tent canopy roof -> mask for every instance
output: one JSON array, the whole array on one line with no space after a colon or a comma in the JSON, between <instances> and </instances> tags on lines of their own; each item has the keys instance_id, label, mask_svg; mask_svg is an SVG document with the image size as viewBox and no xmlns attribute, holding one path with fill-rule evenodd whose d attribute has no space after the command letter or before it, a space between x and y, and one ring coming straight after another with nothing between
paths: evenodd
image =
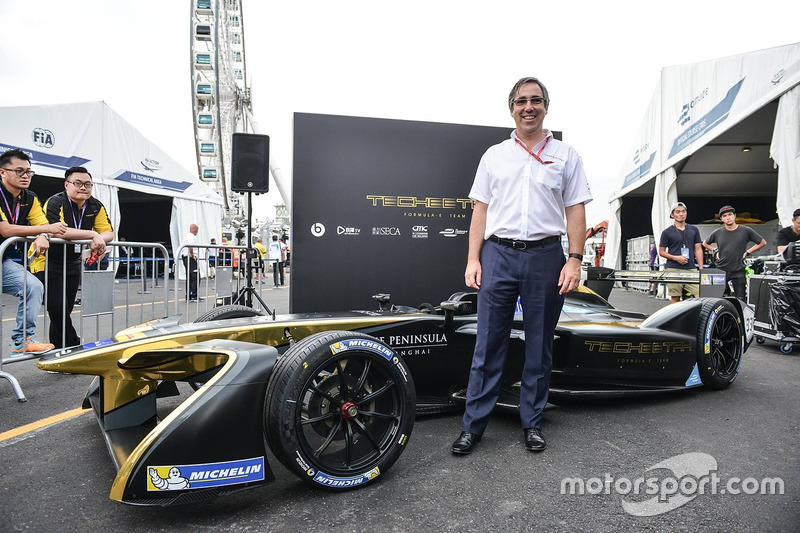
<instances>
[{"instance_id":1,"label":"tent canopy roof","mask_svg":"<svg viewBox=\"0 0 800 533\"><path fill-rule=\"evenodd\" d=\"M763 195L766 190L774 192L778 175L769 157L769 146L772 138L778 98L800 82L800 42L783 46L692 64L665 68L623 168L620 187L611 197L612 201L629 194L636 196L653 194L653 178L672 166L679 173L680 195ZM741 151L745 147L751 148L749 152Z\"/></svg>"},{"instance_id":2,"label":"tent canopy roof","mask_svg":"<svg viewBox=\"0 0 800 533\"><path fill-rule=\"evenodd\" d=\"M36 106L0 107L0 150L19 148L30 154L33 166L37 173L60 176L70 166L85 166L97 182L142 192L222 205L222 201L218 194L174 160L103 102L78 103Z\"/></svg>"}]
</instances>

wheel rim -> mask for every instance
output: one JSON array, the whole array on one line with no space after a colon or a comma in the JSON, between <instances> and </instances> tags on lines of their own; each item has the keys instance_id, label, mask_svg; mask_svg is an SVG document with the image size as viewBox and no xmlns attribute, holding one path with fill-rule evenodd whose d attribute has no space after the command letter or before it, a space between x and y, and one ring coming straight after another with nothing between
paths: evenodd
<instances>
[{"instance_id":1,"label":"wheel rim","mask_svg":"<svg viewBox=\"0 0 800 533\"><path fill-rule=\"evenodd\" d=\"M715 373L726 379L736 372L741 356L742 348L738 323L736 319L732 314L726 313L719 316L713 327L710 345L710 354L712 367Z\"/></svg>"},{"instance_id":2,"label":"wheel rim","mask_svg":"<svg viewBox=\"0 0 800 533\"><path fill-rule=\"evenodd\" d=\"M403 415L403 395L400 385L390 375L382 362L365 353L350 353L345 356L324 362L311 376L303 387L297 412L297 438L306 455L321 469L331 474L348 475L361 472L385 454L392 446Z\"/></svg>"}]
</instances>

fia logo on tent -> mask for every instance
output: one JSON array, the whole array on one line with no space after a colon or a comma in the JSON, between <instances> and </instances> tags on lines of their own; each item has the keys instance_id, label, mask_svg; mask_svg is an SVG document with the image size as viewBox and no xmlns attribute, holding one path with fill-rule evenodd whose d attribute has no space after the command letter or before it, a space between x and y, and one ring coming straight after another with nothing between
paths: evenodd
<instances>
[{"instance_id":1,"label":"fia logo on tent","mask_svg":"<svg viewBox=\"0 0 800 533\"><path fill-rule=\"evenodd\" d=\"M35 145L42 147L48 148L52 148L55 143L55 137L53 133L49 130L42 128L35 128L32 132L32 139Z\"/></svg>"}]
</instances>

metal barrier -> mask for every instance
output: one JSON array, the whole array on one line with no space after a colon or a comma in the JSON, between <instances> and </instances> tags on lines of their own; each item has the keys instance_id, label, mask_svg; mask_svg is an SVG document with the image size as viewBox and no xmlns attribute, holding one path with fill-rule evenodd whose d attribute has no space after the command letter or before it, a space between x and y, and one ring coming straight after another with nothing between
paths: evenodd
<instances>
[{"instance_id":1,"label":"metal barrier","mask_svg":"<svg viewBox=\"0 0 800 533\"><path fill-rule=\"evenodd\" d=\"M188 279L178 281L183 262L179 259L173 263L166 248L159 243L112 241L107 244L107 255L90 268L81 267L80 298L71 316L80 310L76 327L81 343L101 341L101 328L112 335L122 329L153 319L169 315L171 301L174 296L174 314L183 314L180 321L192 321L215 306L232 303L245 304L243 297L247 288L246 253L259 254L255 248L227 245L196 245L199 267L195 273L198 290L197 302L188 302L186 293L181 299L181 287L186 288ZM44 339L49 328L49 313L45 311L50 291L50 263L46 261L44 273L44 291L42 302L28 302L26 297L28 277L23 277L22 303L24 312L31 305L35 305L39 311L36 325L37 337ZM3 330L3 317L0 309L0 377L9 381L19 401L27 401L15 376L3 370L3 365L38 358L41 354L4 355L9 341ZM60 346L66 346L67 294L67 256L62 254L61 277L61 310ZM0 258L10 246L22 243L22 266L29 273L28 249L35 237L13 237L0 243ZM267 266L272 260L264 259L263 276L256 277L252 286L255 297L252 306L269 311L260 296L269 273ZM51 238L50 248L90 244L90 240L68 240ZM208 276L210 249L216 250L214 279ZM186 246L177 249L176 258L180 258ZM170 276L174 272L175 284L170 288ZM159 283L163 278L163 298L157 298L162 293ZM181 312L181 301L185 302L185 309ZM2 269L0 269L0 287L2 284Z\"/></svg>"},{"instance_id":2,"label":"metal barrier","mask_svg":"<svg viewBox=\"0 0 800 533\"><path fill-rule=\"evenodd\" d=\"M94 318L95 327L94 341L100 340L101 319L108 318L112 334L122 327L117 323L120 317L116 317L115 304L124 300L124 328L167 315L169 311L169 256L166 248L160 243L113 241L107 243L108 254L95 263L94 268L84 269L82 258L80 288L80 309L78 330L82 344L90 339L85 327L84 319ZM2 310L0 313L0 377L10 382L19 401L27 401L17 380L3 369L3 365L37 358L42 354L26 354L4 357L7 340L3 332ZM61 321L61 347L66 344L67 296L67 282L66 254L62 254L60 311ZM41 307L48 302L50 279L49 262L45 262L43 302L29 303L26 298L28 277L23 275L22 305L24 314L30 305L36 305L40 311L38 317L42 318ZM0 243L0 257L4 257L6 250L11 246L22 242L22 265L28 273L30 262L28 255L29 245L35 237L12 237ZM55 246L71 246L89 244L90 240L70 241L53 237L50 242L51 248ZM37 320L37 337L44 338L48 328L49 316L45 311L43 320ZM159 270L163 273L163 301L157 301L156 289L159 279ZM148 289L148 270L152 270L152 291ZM139 285L138 297L132 297L132 290ZM123 290L116 290L115 284L125 282ZM125 259L118 256L119 250L127 250ZM132 315L131 310L138 306L139 310L138 317ZM119 273L125 265L125 276L120 278ZM2 286L2 269L0 269L0 286ZM140 279L139 283L131 283L131 279ZM152 295L148 303L145 295Z\"/></svg>"},{"instance_id":3,"label":"metal barrier","mask_svg":"<svg viewBox=\"0 0 800 533\"><path fill-rule=\"evenodd\" d=\"M247 288L246 253L251 254L251 258L259 254L256 248L226 244L196 244L182 246L175 252L176 295L174 309L174 315L182 315L181 321L192 321L215 306L229 304L244 304L244 295ZM190 247L196 250L198 268L194 273L198 296L196 300L189 300L190 284L188 268L189 260L184 265L183 252ZM269 312L260 296L265 284L263 276L254 281L253 287L256 297L252 306ZM210 275L210 258L214 259L215 275L212 279ZM185 279L180 280L179 268L187 270ZM184 298L178 297L181 287L185 291ZM210 255L208 250L216 250L216 255ZM181 302L184 302L185 308L181 314ZM255 266L250 267L255 271Z\"/></svg>"}]
</instances>

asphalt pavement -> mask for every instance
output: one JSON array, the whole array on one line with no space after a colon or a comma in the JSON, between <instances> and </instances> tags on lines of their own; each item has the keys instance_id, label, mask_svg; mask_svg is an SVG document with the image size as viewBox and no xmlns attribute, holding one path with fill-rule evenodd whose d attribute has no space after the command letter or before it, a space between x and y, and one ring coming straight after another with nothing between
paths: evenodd
<instances>
[{"instance_id":1,"label":"asphalt pavement","mask_svg":"<svg viewBox=\"0 0 800 533\"><path fill-rule=\"evenodd\" d=\"M549 448L538 455L525 450L517 416L497 412L476 451L468 456L453 456L449 447L461 428L459 415L419 416L407 449L394 466L374 485L344 493L331 493L304 485L269 455L268 459L277 477L273 484L203 503L162 509L128 506L107 499L115 472L92 414L86 412L37 429L24 426L78 408L91 377L41 373L30 360L7 367L19 378L29 402L17 403L8 384L0 379L0 531L218 531L448 531L797 531L800 523L800 427L797 412L800 401L800 355L782 355L774 342L748 349L738 378L729 389L715 392L695 389L651 397L609 401L574 401L546 411L543 429ZM663 502L651 507L663 513L646 517L641 497L634 499L625 482L640 479L648 472L659 472L687 455L712 462L723 487L736 477L744 481L738 494L708 489L701 495L690 484L682 488L682 504L666 512L665 506L679 501L665 496L672 485L661 483ZM609 301L619 308L653 312L667 302L615 288ZM265 302L280 313L288 311L288 289L263 290ZM784 494L747 494L766 479L781 479ZM579 480L585 484L584 494L561 489Z\"/></svg>"}]
</instances>

